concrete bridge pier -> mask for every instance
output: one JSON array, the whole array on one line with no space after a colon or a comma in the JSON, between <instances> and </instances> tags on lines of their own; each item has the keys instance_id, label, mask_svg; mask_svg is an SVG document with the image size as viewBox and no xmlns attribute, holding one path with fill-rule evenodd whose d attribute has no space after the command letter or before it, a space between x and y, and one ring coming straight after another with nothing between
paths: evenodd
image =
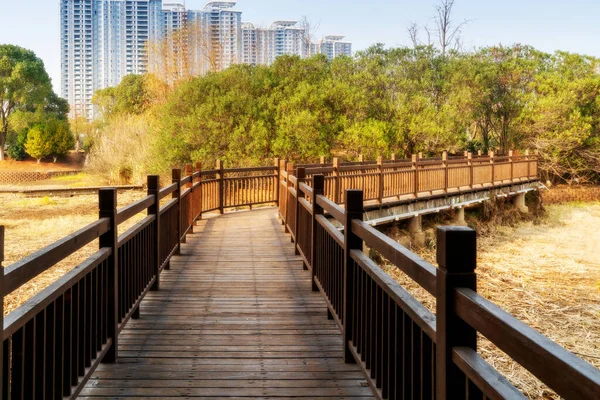
<instances>
[{"instance_id":1,"label":"concrete bridge pier","mask_svg":"<svg viewBox=\"0 0 600 400\"><path fill-rule=\"evenodd\" d=\"M521 212L526 213L528 213L529 210L525 203L525 195L526 193L522 192L524 193L517 193L513 198L513 203L516 208Z\"/></svg>"},{"instance_id":2,"label":"concrete bridge pier","mask_svg":"<svg viewBox=\"0 0 600 400\"><path fill-rule=\"evenodd\" d=\"M460 226L467 226L467 224L465 218L465 209L464 207L460 207L455 209L455 225Z\"/></svg>"},{"instance_id":3,"label":"concrete bridge pier","mask_svg":"<svg viewBox=\"0 0 600 400\"><path fill-rule=\"evenodd\" d=\"M410 218L408 226L410 235L415 246L420 247L425 247L425 240L426 236L423 231L422 222L422 216L418 215Z\"/></svg>"}]
</instances>

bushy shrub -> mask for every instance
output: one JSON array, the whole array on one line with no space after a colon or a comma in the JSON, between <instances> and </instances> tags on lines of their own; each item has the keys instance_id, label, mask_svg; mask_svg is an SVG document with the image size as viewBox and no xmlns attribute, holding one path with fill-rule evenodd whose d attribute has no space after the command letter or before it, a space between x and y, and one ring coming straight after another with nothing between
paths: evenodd
<instances>
[{"instance_id":1,"label":"bushy shrub","mask_svg":"<svg viewBox=\"0 0 600 400\"><path fill-rule=\"evenodd\" d=\"M27 140L27 130L23 130L18 133L12 133L8 135L7 142L8 147L6 152L11 159L18 161L20 161L24 159L26 155L25 144Z\"/></svg>"}]
</instances>

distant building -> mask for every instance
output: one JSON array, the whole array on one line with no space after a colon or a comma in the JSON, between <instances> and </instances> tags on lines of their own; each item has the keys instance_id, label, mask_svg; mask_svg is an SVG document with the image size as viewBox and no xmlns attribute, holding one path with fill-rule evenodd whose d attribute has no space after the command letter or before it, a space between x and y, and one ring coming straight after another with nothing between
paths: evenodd
<instances>
[{"instance_id":1,"label":"distant building","mask_svg":"<svg viewBox=\"0 0 600 400\"><path fill-rule=\"evenodd\" d=\"M309 43L305 29L295 21L277 21L267 28L259 28L249 23L242 24L242 11L235 9L236 1L210 1L200 10L188 10L182 0L60 0L61 50L61 95L71 104L71 117L82 116L92 120L96 114L90 100L96 90L118 85L126 74L146 74L151 63L149 49L154 43L166 44L170 49L169 56L181 62L174 63L194 75L225 69L234 64L269 65L282 55L297 55L303 58L322 53L331 59L339 55L352 55L352 45L341 36L327 36L317 43ZM185 37L175 34L183 28L187 28Z\"/></svg>"},{"instance_id":2,"label":"distant building","mask_svg":"<svg viewBox=\"0 0 600 400\"><path fill-rule=\"evenodd\" d=\"M346 36L338 35L331 35L329 36L325 36L320 42L313 44L312 49L313 54L319 53L324 54L331 60L339 56L352 56L352 43L343 40Z\"/></svg>"}]
</instances>

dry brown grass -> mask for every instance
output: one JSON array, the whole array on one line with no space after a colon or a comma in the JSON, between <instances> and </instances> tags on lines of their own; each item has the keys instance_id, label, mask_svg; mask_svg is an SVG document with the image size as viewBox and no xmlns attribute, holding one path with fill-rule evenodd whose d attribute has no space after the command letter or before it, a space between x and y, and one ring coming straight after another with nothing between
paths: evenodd
<instances>
[{"instance_id":1,"label":"dry brown grass","mask_svg":"<svg viewBox=\"0 0 600 400\"><path fill-rule=\"evenodd\" d=\"M512 227L502 226L489 229L486 236L478 238L478 292L524 322L593 365L600 368L600 326L598 322L600 315L600 257L598 245L600 241L600 203L554 205L547 207L547 214L541 223L521 222ZM480 338L479 345L481 355L531 399L554 399L559 397L529 373L484 338ZM387 264L384 269L430 309L435 312L435 299L418 286L396 268ZM435 252L432 247L418 252L426 259L435 265Z\"/></svg>"},{"instance_id":2,"label":"dry brown grass","mask_svg":"<svg viewBox=\"0 0 600 400\"><path fill-rule=\"evenodd\" d=\"M54 197L28 198L21 195L0 195L0 225L6 226L5 249L5 261L2 265L7 266L80 229L98 218L98 206L97 195L70 197ZM98 248L98 242L94 241L74 254L4 298L5 315L9 313L95 252ZM139 191L119 192L118 199L118 206L122 207L144 196L143 192ZM119 226L120 232L123 232L143 217L139 215Z\"/></svg>"}]
</instances>

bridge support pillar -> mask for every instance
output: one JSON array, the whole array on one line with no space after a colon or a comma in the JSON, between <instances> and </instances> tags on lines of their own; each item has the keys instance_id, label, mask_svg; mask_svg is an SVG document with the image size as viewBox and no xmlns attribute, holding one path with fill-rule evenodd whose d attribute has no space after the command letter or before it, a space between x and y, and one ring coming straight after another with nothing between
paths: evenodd
<instances>
[{"instance_id":1,"label":"bridge support pillar","mask_svg":"<svg viewBox=\"0 0 600 400\"><path fill-rule=\"evenodd\" d=\"M425 234L422 228L422 216L414 216L409 221L409 232L411 236L413 243L418 247L425 247Z\"/></svg>"},{"instance_id":2,"label":"bridge support pillar","mask_svg":"<svg viewBox=\"0 0 600 400\"><path fill-rule=\"evenodd\" d=\"M459 208L455 209L455 222L454 220L455 225L460 226L467 226L465 219L465 210L464 206Z\"/></svg>"},{"instance_id":3,"label":"bridge support pillar","mask_svg":"<svg viewBox=\"0 0 600 400\"><path fill-rule=\"evenodd\" d=\"M517 195L513 197L513 203L516 208L520 211L524 213L528 213L529 210L525 203L525 193L518 193Z\"/></svg>"}]
</instances>

